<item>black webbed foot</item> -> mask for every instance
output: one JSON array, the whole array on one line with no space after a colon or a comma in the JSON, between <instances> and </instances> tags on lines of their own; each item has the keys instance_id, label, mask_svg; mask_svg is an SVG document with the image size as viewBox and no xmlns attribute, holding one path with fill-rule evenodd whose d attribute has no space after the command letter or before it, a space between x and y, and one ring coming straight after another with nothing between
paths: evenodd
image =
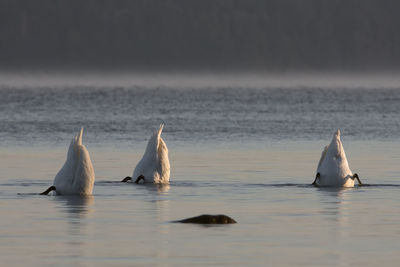
<instances>
[{"instance_id":1,"label":"black webbed foot","mask_svg":"<svg viewBox=\"0 0 400 267\"><path fill-rule=\"evenodd\" d=\"M317 184L316 185L317 179L321 178L320 177L320 173L317 173L314 181L312 184L312 185L316 186Z\"/></svg>"},{"instance_id":2,"label":"black webbed foot","mask_svg":"<svg viewBox=\"0 0 400 267\"><path fill-rule=\"evenodd\" d=\"M359 184L359 185L363 185L359 178L358 174L356 173L354 173L353 178L353 179L357 179L357 180Z\"/></svg>"},{"instance_id":3,"label":"black webbed foot","mask_svg":"<svg viewBox=\"0 0 400 267\"><path fill-rule=\"evenodd\" d=\"M129 181L133 179L132 178L128 176L124 178L121 182L125 182L124 183Z\"/></svg>"},{"instance_id":4,"label":"black webbed foot","mask_svg":"<svg viewBox=\"0 0 400 267\"><path fill-rule=\"evenodd\" d=\"M55 186L50 186L47 190L39 194L42 195L48 195L48 193L54 190L55 192L56 188Z\"/></svg>"},{"instance_id":5,"label":"black webbed foot","mask_svg":"<svg viewBox=\"0 0 400 267\"><path fill-rule=\"evenodd\" d=\"M143 175L140 175L140 177L139 175L135 181L135 182L137 185L140 181L141 180L143 179L144 182L145 179Z\"/></svg>"}]
</instances>

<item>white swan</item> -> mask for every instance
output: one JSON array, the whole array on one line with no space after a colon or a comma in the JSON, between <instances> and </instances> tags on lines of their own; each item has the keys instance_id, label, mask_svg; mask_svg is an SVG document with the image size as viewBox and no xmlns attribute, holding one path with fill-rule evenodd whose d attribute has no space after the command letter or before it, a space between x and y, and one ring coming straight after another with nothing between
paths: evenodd
<instances>
[{"instance_id":1,"label":"white swan","mask_svg":"<svg viewBox=\"0 0 400 267\"><path fill-rule=\"evenodd\" d=\"M153 134L148 142L145 152L142 158L136 166L133 173L133 176L124 178L122 182L126 182L129 180L136 179L134 183L139 183L140 180L142 180L146 183L167 184L169 183L170 173L170 167L168 155L168 149L164 141L161 137L162 132L164 124L161 124L158 130Z\"/></svg>"},{"instance_id":2,"label":"white swan","mask_svg":"<svg viewBox=\"0 0 400 267\"><path fill-rule=\"evenodd\" d=\"M80 133L71 141L68 152L66 161L63 166L57 174L54 179L53 185L41 194L46 195L51 191L54 190L57 195L90 195L92 194L95 177L94 171L88 150L86 148L82 143L83 128L81 128Z\"/></svg>"},{"instance_id":3,"label":"white swan","mask_svg":"<svg viewBox=\"0 0 400 267\"><path fill-rule=\"evenodd\" d=\"M348 163L342 143L340 137L340 130L338 129L334 135L330 145L325 147L322 153L320 160L318 164L316 177L312 185L321 186L346 187L354 187L354 179L358 180L359 184L362 184L357 174L353 174L349 167Z\"/></svg>"}]
</instances>

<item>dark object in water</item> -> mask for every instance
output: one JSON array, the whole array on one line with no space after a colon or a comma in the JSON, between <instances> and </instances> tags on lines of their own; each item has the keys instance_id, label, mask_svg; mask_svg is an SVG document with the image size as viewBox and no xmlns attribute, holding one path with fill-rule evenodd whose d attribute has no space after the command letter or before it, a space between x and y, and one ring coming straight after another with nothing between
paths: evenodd
<instances>
[{"instance_id":1,"label":"dark object in water","mask_svg":"<svg viewBox=\"0 0 400 267\"><path fill-rule=\"evenodd\" d=\"M124 182L125 183L131 180L132 180L132 178L128 176L124 178L121 182Z\"/></svg>"},{"instance_id":2,"label":"dark object in water","mask_svg":"<svg viewBox=\"0 0 400 267\"><path fill-rule=\"evenodd\" d=\"M54 190L55 192L56 188L55 186L50 186L47 190L39 194L42 195L48 195L48 193Z\"/></svg>"},{"instance_id":3,"label":"dark object in water","mask_svg":"<svg viewBox=\"0 0 400 267\"><path fill-rule=\"evenodd\" d=\"M135 181L135 182L137 185L142 178L144 182L145 180L145 179L143 175L140 175L140 177L139 175ZM133 178L128 176L124 178L121 182L125 182L125 183L132 180L132 179Z\"/></svg>"},{"instance_id":4,"label":"dark object in water","mask_svg":"<svg viewBox=\"0 0 400 267\"><path fill-rule=\"evenodd\" d=\"M357 179L360 186L363 185L359 178L358 174L356 173L355 172L352 178L353 180L356 179Z\"/></svg>"},{"instance_id":5,"label":"dark object in water","mask_svg":"<svg viewBox=\"0 0 400 267\"><path fill-rule=\"evenodd\" d=\"M187 223L206 224L228 224L237 223L235 220L225 215L211 215L206 214L202 215L185 219L176 221L173 222L180 223Z\"/></svg>"},{"instance_id":6,"label":"dark object in water","mask_svg":"<svg viewBox=\"0 0 400 267\"><path fill-rule=\"evenodd\" d=\"M354 180L354 179L358 179L357 180L359 184L359 186L360 186L364 185L359 178L358 174L356 173L354 173L352 177L349 177ZM320 173L317 173L314 181L312 184L312 185L317 186L318 186L316 182L317 182L318 179L320 179Z\"/></svg>"}]
</instances>

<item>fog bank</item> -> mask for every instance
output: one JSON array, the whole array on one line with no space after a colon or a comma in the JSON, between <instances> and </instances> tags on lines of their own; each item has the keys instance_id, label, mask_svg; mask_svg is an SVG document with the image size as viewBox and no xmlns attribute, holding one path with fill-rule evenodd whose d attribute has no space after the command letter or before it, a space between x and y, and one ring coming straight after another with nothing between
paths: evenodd
<instances>
[{"instance_id":1,"label":"fog bank","mask_svg":"<svg viewBox=\"0 0 400 267\"><path fill-rule=\"evenodd\" d=\"M59 72L55 71L49 72L0 72L0 88L54 88L78 88L88 87L96 89L99 88L117 88L126 89L138 87L139 88L157 88L161 89L165 88L188 89L221 88L289 88L295 89L302 88L343 88L347 89L358 88L372 89L381 88L400 88L400 74L395 72L378 73L374 72L343 73L335 72L272 72L268 73L256 72L232 72L216 73L206 72L202 73L198 72L125 72L118 71L114 72L91 72L87 71L71 72Z\"/></svg>"}]
</instances>

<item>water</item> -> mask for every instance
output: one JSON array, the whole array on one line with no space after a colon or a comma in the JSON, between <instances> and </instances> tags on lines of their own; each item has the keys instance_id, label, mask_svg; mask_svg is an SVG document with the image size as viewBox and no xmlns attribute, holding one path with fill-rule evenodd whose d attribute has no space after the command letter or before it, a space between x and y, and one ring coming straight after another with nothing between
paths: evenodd
<instances>
[{"instance_id":1,"label":"water","mask_svg":"<svg viewBox=\"0 0 400 267\"><path fill-rule=\"evenodd\" d=\"M188 87L182 88L167 86L12 86L4 82L0 90L0 261L1 265L120 266L254 265L329 266L370 265L396 266L398 261L398 242L400 235L399 129L400 125L399 107L400 90L394 88L266 87ZM65 159L68 142L81 126L85 127L84 141L91 155L96 175L94 196L85 198L36 195L49 186ZM342 138L351 167L368 186L349 189L319 189L310 186L321 151L337 128L342 129ZM145 147L147 139L163 120L166 124L163 136L170 150L171 184L165 187L145 186L117 183L124 177L131 174ZM203 214L227 214L239 222L235 225L210 227L170 223L171 221Z\"/></svg>"}]
</instances>

